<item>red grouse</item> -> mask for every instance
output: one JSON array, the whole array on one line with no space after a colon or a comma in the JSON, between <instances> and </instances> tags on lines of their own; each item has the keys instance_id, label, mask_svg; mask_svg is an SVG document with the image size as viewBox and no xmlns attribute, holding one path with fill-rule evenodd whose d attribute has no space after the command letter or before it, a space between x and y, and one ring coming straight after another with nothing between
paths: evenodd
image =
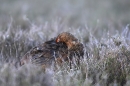
<instances>
[{"instance_id":1,"label":"red grouse","mask_svg":"<svg viewBox=\"0 0 130 86\"><path fill-rule=\"evenodd\" d=\"M83 57L84 53L83 47L84 49L82 42L81 44L77 38L76 38L71 34L67 32L62 32L64 33L59 34L57 37L45 42L46 43L44 43L33 48L28 52L24 55L20 62L21 62L21 66L22 65L26 63L30 62L34 64L43 66L47 67L45 66L50 66L51 64L55 62L60 63L62 63L64 61L70 61L73 59L71 58L78 57L78 59L81 57Z\"/></svg>"}]
</instances>

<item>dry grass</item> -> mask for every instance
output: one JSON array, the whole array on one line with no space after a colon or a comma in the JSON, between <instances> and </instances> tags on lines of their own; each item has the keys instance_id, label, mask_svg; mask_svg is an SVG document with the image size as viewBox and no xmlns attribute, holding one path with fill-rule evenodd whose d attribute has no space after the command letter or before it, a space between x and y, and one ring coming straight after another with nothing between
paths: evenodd
<instances>
[{"instance_id":1,"label":"dry grass","mask_svg":"<svg viewBox=\"0 0 130 86\"><path fill-rule=\"evenodd\" d=\"M50 8L51 0L49 0L45 3L41 0L35 1L33 2L29 0L17 1L15 0L11 2L7 0L3 1L0 1L0 61L0 86L129 86L130 84L130 28L129 24L130 20L129 17L130 11L125 8L129 8L129 1L125 0L126 5L121 4L121 0L119 1L115 0L115 1L100 0L97 4L92 0L83 0L79 2L78 0L75 1L73 6L73 1L71 2L67 0L62 0L64 4L59 0L57 0ZM45 71L40 68L36 66L31 64L27 64L21 67L16 68L12 64L19 60L24 54L33 47L50 39L56 36L63 31L67 31L75 35L83 43L85 48L85 52L84 59L80 61L82 63L76 67L69 68L68 64L66 63L61 67L57 66L56 70L53 66ZM120 5L120 9L117 9L119 5ZM42 7L44 9L38 9ZM15 65L18 66L18 64Z\"/></svg>"}]
</instances>

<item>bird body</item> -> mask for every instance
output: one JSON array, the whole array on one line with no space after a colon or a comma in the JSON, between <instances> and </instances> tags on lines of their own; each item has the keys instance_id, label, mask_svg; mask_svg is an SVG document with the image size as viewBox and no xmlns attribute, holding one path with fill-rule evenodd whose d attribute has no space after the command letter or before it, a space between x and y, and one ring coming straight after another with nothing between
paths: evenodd
<instances>
[{"instance_id":1,"label":"bird body","mask_svg":"<svg viewBox=\"0 0 130 86\"><path fill-rule=\"evenodd\" d=\"M21 62L21 65L24 65L26 63L31 62L32 64L44 66L48 66L53 65L51 64L55 62L60 63L62 63L64 61L71 61L74 56L83 57L84 53L83 48L83 44L80 43L77 38L76 38L71 34L67 32L64 32L60 34L55 38L52 38L51 40L44 42L44 43L33 48L25 54L22 58L20 62Z\"/></svg>"}]
</instances>

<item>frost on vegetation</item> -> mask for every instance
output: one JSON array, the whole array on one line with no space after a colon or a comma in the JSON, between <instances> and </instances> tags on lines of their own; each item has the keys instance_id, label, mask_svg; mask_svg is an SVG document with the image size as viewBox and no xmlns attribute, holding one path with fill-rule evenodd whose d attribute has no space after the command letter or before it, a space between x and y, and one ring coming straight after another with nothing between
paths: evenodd
<instances>
[{"instance_id":1,"label":"frost on vegetation","mask_svg":"<svg viewBox=\"0 0 130 86\"><path fill-rule=\"evenodd\" d=\"M61 23L52 21L52 24L48 22L46 22L42 25L37 25L34 23L30 25L29 29L23 30L19 27L17 29L10 25L9 25L8 29L4 33L0 33L0 40L1 38L0 47L0 62L1 60L0 69L0 86L91 86L95 85L96 86L117 85L124 85L124 84L128 85L130 80L130 48L130 38L129 25L125 28L123 32L120 34L117 32L115 35L107 34L107 38L103 37L101 39L97 39L95 35L90 30L89 32L86 28L80 27L76 29L71 27L72 28L68 28ZM67 63L62 65L64 66L60 67L58 65L56 69L52 68L45 71L41 69L30 64L29 65L25 65L19 68L15 68L11 63L15 60L19 60L27 51L38 44L50 39L51 38L57 36L58 33L62 32L61 28L66 28L65 31L73 31L74 35L81 40L84 45L85 49L84 48L85 52L84 59L80 61L80 65L76 65L76 67L74 66L71 70ZM53 32L56 31L56 33Z\"/></svg>"},{"instance_id":2,"label":"frost on vegetation","mask_svg":"<svg viewBox=\"0 0 130 86\"><path fill-rule=\"evenodd\" d=\"M52 80L50 74L48 73L45 74L42 70L42 69L36 67L30 64L27 64L27 65L17 69L12 66L10 66L7 64L1 66L3 67L0 69L0 78L1 76L0 81L0 85L3 86L37 86L35 85L42 86L54 86L52 82Z\"/></svg>"}]
</instances>

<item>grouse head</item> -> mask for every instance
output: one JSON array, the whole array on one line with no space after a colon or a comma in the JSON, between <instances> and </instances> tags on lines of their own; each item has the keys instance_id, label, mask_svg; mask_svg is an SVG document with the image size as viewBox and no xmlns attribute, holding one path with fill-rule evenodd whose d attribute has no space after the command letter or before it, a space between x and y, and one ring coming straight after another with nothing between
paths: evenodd
<instances>
[{"instance_id":1,"label":"grouse head","mask_svg":"<svg viewBox=\"0 0 130 86\"><path fill-rule=\"evenodd\" d=\"M66 44L69 50L70 49L71 49L78 44L79 44L78 39L76 38L71 34L67 32L62 32L64 33L59 34L56 39L56 43L62 42Z\"/></svg>"},{"instance_id":2,"label":"grouse head","mask_svg":"<svg viewBox=\"0 0 130 86\"><path fill-rule=\"evenodd\" d=\"M68 48L68 50L69 52L78 54L79 56L83 56L84 54L84 49L83 51L84 48L82 43L73 35L67 32L62 32L64 33L59 34L56 39L56 43L62 42L66 44Z\"/></svg>"}]
</instances>

